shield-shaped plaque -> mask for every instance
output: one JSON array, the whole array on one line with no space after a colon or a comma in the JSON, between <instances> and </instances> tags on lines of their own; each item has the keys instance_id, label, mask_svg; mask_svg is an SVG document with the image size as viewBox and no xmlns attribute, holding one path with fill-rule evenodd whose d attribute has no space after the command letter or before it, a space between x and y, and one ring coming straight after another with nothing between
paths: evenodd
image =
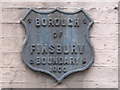
<instances>
[{"instance_id":1,"label":"shield-shaped plaque","mask_svg":"<svg viewBox=\"0 0 120 90\"><path fill-rule=\"evenodd\" d=\"M51 11L43 12L32 9L28 12L28 13L21 21L21 22L25 28L26 34L26 40L21 53L22 57L23 60L26 65L33 70L45 73L50 75L53 77L60 83L63 78L72 73L85 70L89 68L93 62L94 56L94 51L90 43L89 36L89 30L90 28L93 24L93 20L87 15L83 9L78 10L80 11L72 12L65 12L58 9L55 9Z\"/></svg>"}]
</instances>

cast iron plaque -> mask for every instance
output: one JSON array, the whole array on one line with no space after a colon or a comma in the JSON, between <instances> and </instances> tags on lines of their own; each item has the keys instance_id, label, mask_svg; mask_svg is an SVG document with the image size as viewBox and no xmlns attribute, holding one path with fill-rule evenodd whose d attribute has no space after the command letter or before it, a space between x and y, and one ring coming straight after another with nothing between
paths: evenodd
<instances>
[{"instance_id":1,"label":"cast iron plaque","mask_svg":"<svg viewBox=\"0 0 120 90\"><path fill-rule=\"evenodd\" d=\"M73 12L69 12L71 13L61 11L58 9L52 10L54 11L43 12L32 9L31 9L21 22L25 28L26 32L26 40L21 53L22 57L23 60L26 65L33 70L41 72L43 72L52 76L53 77L60 83L63 78L72 73L85 70L89 68L93 62L94 56L94 52L89 40L89 30L93 23L93 20L87 15L83 9L78 10L80 11Z\"/></svg>"}]
</instances>

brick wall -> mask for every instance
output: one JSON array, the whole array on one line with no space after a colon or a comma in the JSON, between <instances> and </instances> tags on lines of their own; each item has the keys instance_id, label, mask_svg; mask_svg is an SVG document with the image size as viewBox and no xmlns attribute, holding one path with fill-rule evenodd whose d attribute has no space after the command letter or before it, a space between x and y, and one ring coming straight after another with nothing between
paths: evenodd
<instances>
[{"instance_id":1,"label":"brick wall","mask_svg":"<svg viewBox=\"0 0 120 90\"><path fill-rule=\"evenodd\" d=\"M0 59L2 63L0 63L1 77L0 83L0 87L17 87L22 88L20 87L26 88L24 87L39 88L49 88L53 87L60 88L58 87L67 88L73 88L71 87L78 88L113 88L118 87L118 12L117 8L118 4L117 2L81 2L77 3L73 2L64 2L59 3L51 2L47 3L43 2L2 2L0 6L1 6L2 10L2 14L0 22L1 22L0 27L3 27L0 31ZM89 70L82 72L75 73L67 77L63 80L61 84L58 85L55 80L51 77L45 74L39 72L35 72L26 67L24 63L22 62L20 54L24 42L25 36L24 29L20 23L20 21L31 7L34 7L40 10L51 10L55 8L56 7L60 7L61 10L67 11L69 12L77 10L80 8L84 8L85 10L90 16L94 21L95 23L91 29L90 32L90 38L93 46L95 50L95 61L91 68Z\"/></svg>"}]
</instances>

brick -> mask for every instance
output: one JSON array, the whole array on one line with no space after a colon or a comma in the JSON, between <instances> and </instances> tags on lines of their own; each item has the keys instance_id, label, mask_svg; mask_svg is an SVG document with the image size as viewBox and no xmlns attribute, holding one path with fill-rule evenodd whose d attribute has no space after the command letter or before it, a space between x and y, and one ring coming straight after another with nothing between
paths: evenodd
<instances>
[{"instance_id":1,"label":"brick","mask_svg":"<svg viewBox=\"0 0 120 90\"><path fill-rule=\"evenodd\" d=\"M18 83L14 82L16 83L12 82L14 83L10 83L10 88L26 88L26 83L20 82L22 83ZM8 86L6 85L8 88L9 84L8 83Z\"/></svg>"},{"instance_id":2,"label":"brick","mask_svg":"<svg viewBox=\"0 0 120 90\"><path fill-rule=\"evenodd\" d=\"M118 66L118 78L119 76L120 74L120 66ZM120 83L120 79L119 77L118 79L119 84Z\"/></svg>"},{"instance_id":3,"label":"brick","mask_svg":"<svg viewBox=\"0 0 120 90\"><path fill-rule=\"evenodd\" d=\"M2 89L2 84L0 84L0 89Z\"/></svg>"},{"instance_id":4,"label":"brick","mask_svg":"<svg viewBox=\"0 0 120 90\"><path fill-rule=\"evenodd\" d=\"M106 23L117 23L118 17L118 13L117 15L118 11L114 10L96 10L92 9L94 10L85 10L95 22ZM19 23L22 18L24 17L28 10L29 11L28 9L27 9L3 9L2 16L2 20L3 18L2 22L4 23L8 22L6 23ZM72 12L76 10L77 9L68 8L70 9L65 9L64 11ZM9 16L8 18L8 14L9 12ZM11 12L13 13L10 13Z\"/></svg>"},{"instance_id":5,"label":"brick","mask_svg":"<svg viewBox=\"0 0 120 90\"><path fill-rule=\"evenodd\" d=\"M72 8L70 7L74 8L78 8L93 9L104 9L102 10L107 9L113 9L115 5L116 7L117 3L118 2L110 2L112 3L108 2L110 3L105 2L107 3L101 2L48 2L50 3L46 2L31 2L33 3L29 2L31 3L26 2L22 3L24 2L4 2L2 4L4 9L5 8L25 8L32 7L43 8L41 7L46 8L54 8L58 7L63 8Z\"/></svg>"},{"instance_id":6,"label":"brick","mask_svg":"<svg viewBox=\"0 0 120 90\"><path fill-rule=\"evenodd\" d=\"M23 39L21 38L6 38L8 37L4 38L6 37L2 38L2 51L5 52L20 52L22 48L23 43Z\"/></svg>"},{"instance_id":7,"label":"brick","mask_svg":"<svg viewBox=\"0 0 120 90\"><path fill-rule=\"evenodd\" d=\"M36 0L36 1L33 0L18 0L18 1L15 0L10 0L8 1L8 0L1 0L1 2L28 2L29 1L29 2L47 2L47 0L45 0L43 1L43 0ZM80 1L79 2L88 2L89 4L90 2L105 2L105 3L108 2L111 3L111 2L118 2L119 0L114 0L114 1L113 0L101 0L101 1L98 0L92 0L93 1L85 0L85 1L82 0ZM75 0L75 1L72 0L68 0L67 2L71 2L72 3L73 2L74 3L74 2L78 2L78 0ZM56 1L55 0L49 1L49 2L62 2L62 0ZM66 2L66 1L65 2Z\"/></svg>"},{"instance_id":8,"label":"brick","mask_svg":"<svg viewBox=\"0 0 120 90\"><path fill-rule=\"evenodd\" d=\"M97 82L95 81L99 82L99 81L103 82L105 81L110 82L114 82L118 80L117 71L117 67L113 68L115 67L111 68L113 67L91 67L90 69L86 71L81 73L81 72L73 74L69 76L65 79L64 78L63 83L70 82L77 82L75 83L82 82L88 82L93 81ZM38 72L35 72L27 70L20 70L17 68L3 68L2 77L2 82L12 82L10 83L17 82L17 83L24 82L40 83L51 83L49 82L55 83L54 79L53 81L52 79L51 81L52 77L48 77L47 75L44 75L41 77L42 74ZM95 75L98 77L93 76ZM42 81L43 79L44 81L44 82ZM101 73L102 71L102 75ZM29 73L30 72L32 73ZM47 80L49 81L46 81Z\"/></svg>"},{"instance_id":9,"label":"brick","mask_svg":"<svg viewBox=\"0 0 120 90\"><path fill-rule=\"evenodd\" d=\"M24 82L21 83L18 83L14 82L16 83L12 82L14 83L7 82L3 82L2 84L2 88L27 88L26 85L26 83L22 83Z\"/></svg>"},{"instance_id":10,"label":"brick","mask_svg":"<svg viewBox=\"0 0 120 90\"><path fill-rule=\"evenodd\" d=\"M99 35L100 37L100 35L104 37L108 37L115 36L117 33L118 35L118 24L95 24L97 23L93 24L93 26L90 31L90 36L95 36ZM109 27L108 28L108 26L109 26Z\"/></svg>"},{"instance_id":11,"label":"brick","mask_svg":"<svg viewBox=\"0 0 120 90\"><path fill-rule=\"evenodd\" d=\"M95 21L93 22L101 23L105 23L103 24L110 23L117 23L118 21L118 11L110 9L111 10L107 9L109 10L99 10L95 9L89 10L85 9L86 13ZM73 12L77 10L78 9L72 8L66 8L68 9L64 9L63 11L68 12ZM107 16L106 17L106 15L107 15ZM99 17L99 18L98 19L98 17Z\"/></svg>"},{"instance_id":12,"label":"brick","mask_svg":"<svg viewBox=\"0 0 120 90\"><path fill-rule=\"evenodd\" d=\"M36 72L29 69L30 68L25 68L27 69L26 77L27 75L26 80L26 82L35 83L52 83L56 81L50 76L46 74L40 72Z\"/></svg>"},{"instance_id":13,"label":"brick","mask_svg":"<svg viewBox=\"0 0 120 90\"><path fill-rule=\"evenodd\" d=\"M102 49L105 50L103 49L109 50L109 49L113 50L117 50L118 44L118 39L116 38L110 37L112 38L108 37L92 37L91 40L93 46L95 50L96 50L100 49L98 50Z\"/></svg>"},{"instance_id":14,"label":"brick","mask_svg":"<svg viewBox=\"0 0 120 90\"><path fill-rule=\"evenodd\" d=\"M118 12L114 10L105 10L101 11L95 10L91 10L93 11L88 11L88 13L91 17L91 19L92 17L94 21L99 22L103 22L108 23L109 22L113 23L117 23L118 17L118 13L117 15ZM107 15L107 16L106 17L106 15ZM98 17L99 17L99 18L98 19Z\"/></svg>"},{"instance_id":15,"label":"brick","mask_svg":"<svg viewBox=\"0 0 120 90\"><path fill-rule=\"evenodd\" d=\"M108 51L102 50L97 50L99 51L95 51L95 57L94 61L93 66L118 66L118 51L112 50L106 50Z\"/></svg>"},{"instance_id":16,"label":"brick","mask_svg":"<svg viewBox=\"0 0 120 90\"><path fill-rule=\"evenodd\" d=\"M118 56L117 51L96 51L95 55L95 59L93 65L94 66L118 66L118 59L117 54ZM2 60L1 58L2 62L2 66L1 67L7 68L11 68L11 67L23 69L25 68L25 66L22 60L21 61L21 56L19 52L16 53L12 52L4 52L0 55L3 55L1 56Z\"/></svg>"},{"instance_id":17,"label":"brick","mask_svg":"<svg viewBox=\"0 0 120 90\"><path fill-rule=\"evenodd\" d=\"M2 2L2 8L28 8L29 7L29 3L27 2Z\"/></svg>"},{"instance_id":18,"label":"brick","mask_svg":"<svg viewBox=\"0 0 120 90\"><path fill-rule=\"evenodd\" d=\"M109 49L113 50L117 50L117 45L118 41L117 38L110 37L112 38L108 37L92 37L91 40L93 46L95 50L108 49L109 51ZM12 38L4 37L2 39L2 51L7 52L14 52L12 51L20 52L22 48L24 40L24 39L20 37L16 38L10 37ZM9 48L8 46L9 44Z\"/></svg>"},{"instance_id":19,"label":"brick","mask_svg":"<svg viewBox=\"0 0 120 90\"><path fill-rule=\"evenodd\" d=\"M110 82L117 82L118 81L118 77L117 73L118 75L118 70L117 66L115 67L92 67L87 70L83 72L80 72L72 74L69 76L64 79L66 80L63 80L63 83L70 82L97 82L101 81L102 82L107 82L105 81ZM95 77L96 76L98 77Z\"/></svg>"},{"instance_id":20,"label":"brick","mask_svg":"<svg viewBox=\"0 0 120 90\"><path fill-rule=\"evenodd\" d=\"M0 36L0 52L2 52L2 38Z\"/></svg>"},{"instance_id":21,"label":"brick","mask_svg":"<svg viewBox=\"0 0 120 90\"><path fill-rule=\"evenodd\" d=\"M2 38L0 36L0 52L2 52Z\"/></svg>"},{"instance_id":22,"label":"brick","mask_svg":"<svg viewBox=\"0 0 120 90\"><path fill-rule=\"evenodd\" d=\"M114 35L118 34L118 24L99 24L95 23L91 29L90 32L90 36L94 37L95 36L101 36L105 37L108 36L106 37L116 36ZM25 35L25 28L20 24L2 24L2 37L24 37ZM106 29L107 27L107 31Z\"/></svg>"},{"instance_id":23,"label":"brick","mask_svg":"<svg viewBox=\"0 0 120 90\"><path fill-rule=\"evenodd\" d=\"M2 18L1 14L0 14L0 51L1 53L2 46L2 42L1 38L2 34L2 25L1 24ZM2 12L2 10L1 7L2 9L1 2L0 3L0 13L3 13ZM0 60L1 62L1 57ZM0 65L1 65L1 64L0 63Z\"/></svg>"},{"instance_id":24,"label":"brick","mask_svg":"<svg viewBox=\"0 0 120 90\"><path fill-rule=\"evenodd\" d=\"M9 82L5 83L7 82L3 83L2 84L2 88L11 88L11 86Z\"/></svg>"},{"instance_id":25,"label":"brick","mask_svg":"<svg viewBox=\"0 0 120 90\"><path fill-rule=\"evenodd\" d=\"M0 63L1 61L0 66L0 90L2 87L2 67L1 69L2 65L2 52L0 52Z\"/></svg>"},{"instance_id":26,"label":"brick","mask_svg":"<svg viewBox=\"0 0 120 90\"><path fill-rule=\"evenodd\" d=\"M2 82L5 83L10 82L8 83L17 82L26 82L26 76L27 78L26 73L26 71L25 70L21 70L18 68L3 68L2 71Z\"/></svg>"},{"instance_id":27,"label":"brick","mask_svg":"<svg viewBox=\"0 0 120 90\"><path fill-rule=\"evenodd\" d=\"M2 69L0 67L0 86L1 88L2 76Z\"/></svg>"},{"instance_id":28,"label":"brick","mask_svg":"<svg viewBox=\"0 0 120 90\"><path fill-rule=\"evenodd\" d=\"M8 0L10 1L6 0L1 0L2 4L4 2L28 2L30 0L16 0L18 1L14 0Z\"/></svg>"},{"instance_id":29,"label":"brick","mask_svg":"<svg viewBox=\"0 0 120 90\"><path fill-rule=\"evenodd\" d=\"M106 87L107 88L117 88L118 86L118 82L103 82L99 81L101 82L82 82L76 83L74 82L66 83L67 85L67 87L71 88L75 87L73 88L102 88Z\"/></svg>"},{"instance_id":30,"label":"brick","mask_svg":"<svg viewBox=\"0 0 120 90\"><path fill-rule=\"evenodd\" d=\"M21 56L19 52L16 53L12 52L3 52L2 55L2 60L3 58L2 63L3 61L2 66L4 68L18 68L22 70L26 70L24 69L26 68L24 63L23 62L21 58Z\"/></svg>"},{"instance_id":31,"label":"brick","mask_svg":"<svg viewBox=\"0 0 120 90\"><path fill-rule=\"evenodd\" d=\"M18 8L22 9L27 8L40 7L44 7L43 4L44 3L37 2L39 3L32 2L34 3L22 2L3 2L2 5L4 9L9 8Z\"/></svg>"},{"instance_id":32,"label":"brick","mask_svg":"<svg viewBox=\"0 0 120 90\"><path fill-rule=\"evenodd\" d=\"M31 83L32 82L26 84L27 89L28 88L48 88L53 87L52 84L53 83L35 83L37 82Z\"/></svg>"},{"instance_id":33,"label":"brick","mask_svg":"<svg viewBox=\"0 0 120 90\"><path fill-rule=\"evenodd\" d=\"M114 82L118 80L117 71L117 67L91 67L90 69L84 72L80 72L72 74L65 79L64 78L63 83L70 82L84 82L87 81L85 82L89 81L87 82L94 81L99 81L103 82L105 81L110 82ZM16 68L4 68L3 71L3 82L11 82L9 81L16 82L25 82L38 83L53 83L55 82L53 78L52 80L52 77L49 76L38 72L34 72L30 70L27 69L26 71L20 70ZM93 76L95 75L98 77ZM44 79L44 82L43 81Z\"/></svg>"},{"instance_id":34,"label":"brick","mask_svg":"<svg viewBox=\"0 0 120 90\"><path fill-rule=\"evenodd\" d=\"M118 3L116 2L110 2L112 3L108 2L110 3L98 2L59 2L55 3L44 3L44 7L49 8L47 7L53 8L57 7L64 8L78 8L76 9L80 8L91 9L103 9L101 10L109 9L113 9L113 7ZM39 3L38 2L38 4L39 4Z\"/></svg>"},{"instance_id":35,"label":"brick","mask_svg":"<svg viewBox=\"0 0 120 90\"><path fill-rule=\"evenodd\" d=\"M29 10L27 9L27 10L26 9L3 9L3 11L2 11L2 22L15 22L15 23L20 23L20 21L25 15ZM8 13L10 13L8 14ZM12 13L11 13L12 12ZM9 15L9 16L8 16Z\"/></svg>"},{"instance_id":36,"label":"brick","mask_svg":"<svg viewBox=\"0 0 120 90\"><path fill-rule=\"evenodd\" d=\"M2 63L0 63L0 83L1 85L2 77L2 69L1 66L2 68ZM2 53L0 51L0 62L2 62Z\"/></svg>"},{"instance_id":37,"label":"brick","mask_svg":"<svg viewBox=\"0 0 120 90\"><path fill-rule=\"evenodd\" d=\"M24 37L25 35L25 30L22 25L18 24L2 24L2 37Z\"/></svg>"},{"instance_id":38,"label":"brick","mask_svg":"<svg viewBox=\"0 0 120 90\"><path fill-rule=\"evenodd\" d=\"M2 19L2 15L0 14L0 37L2 34L2 28L1 23ZM0 13L3 13L2 12L2 6L0 1Z\"/></svg>"},{"instance_id":39,"label":"brick","mask_svg":"<svg viewBox=\"0 0 120 90\"><path fill-rule=\"evenodd\" d=\"M0 52L2 52L2 38L0 36Z\"/></svg>"},{"instance_id":40,"label":"brick","mask_svg":"<svg viewBox=\"0 0 120 90\"><path fill-rule=\"evenodd\" d=\"M4 85L4 87L10 86L12 88L53 88L54 86L54 84L52 83L38 83L32 82L34 83L30 82L24 83L25 82L19 83L14 82L12 83L8 84L10 83L6 83L9 85ZM62 85L62 87L63 87L63 86Z\"/></svg>"}]
</instances>

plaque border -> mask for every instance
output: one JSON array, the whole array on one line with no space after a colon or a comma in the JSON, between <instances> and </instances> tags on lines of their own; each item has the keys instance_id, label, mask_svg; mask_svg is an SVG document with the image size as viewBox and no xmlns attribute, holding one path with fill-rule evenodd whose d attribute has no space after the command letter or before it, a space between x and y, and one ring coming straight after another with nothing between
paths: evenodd
<instances>
[{"instance_id":1,"label":"plaque border","mask_svg":"<svg viewBox=\"0 0 120 90\"><path fill-rule=\"evenodd\" d=\"M58 8L56 8L50 11L39 11L32 8L31 8L25 16L20 22L22 24L25 29L25 38L21 52L21 56L22 60L26 65L26 66L35 71L42 72L51 76L59 83L61 83L62 80L69 75L73 73L83 71L90 68L90 67L94 61L95 54L94 49L91 44L89 37L89 36L90 35L86 35L86 39L92 51L92 56L89 64L84 67L80 69L76 69L72 71L70 71L62 75L61 78L58 78L53 74L47 71L33 67L32 66L27 63L29 62L26 62L22 56L23 56L23 52L22 52L27 44L27 43L29 39L28 36L29 38L29 34L27 30L28 30L27 27L26 23L24 21L25 19L30 13L32 11L36 13L43 14L50 14L55 12L59 12L65 14L70 14L68 15L72 14L70 15L75 14L76 14L80 12L83 12L86 16L86 17L90 19L90 21L91 21L87 27L87 29L88 33L86 34L89 34L89 31L92 26L94 23L93 18L92 20L86 12L85 12L83 8L80 9L76 11L72 12L68 12L62 11Z\"/></svg>"}]
</instances>

